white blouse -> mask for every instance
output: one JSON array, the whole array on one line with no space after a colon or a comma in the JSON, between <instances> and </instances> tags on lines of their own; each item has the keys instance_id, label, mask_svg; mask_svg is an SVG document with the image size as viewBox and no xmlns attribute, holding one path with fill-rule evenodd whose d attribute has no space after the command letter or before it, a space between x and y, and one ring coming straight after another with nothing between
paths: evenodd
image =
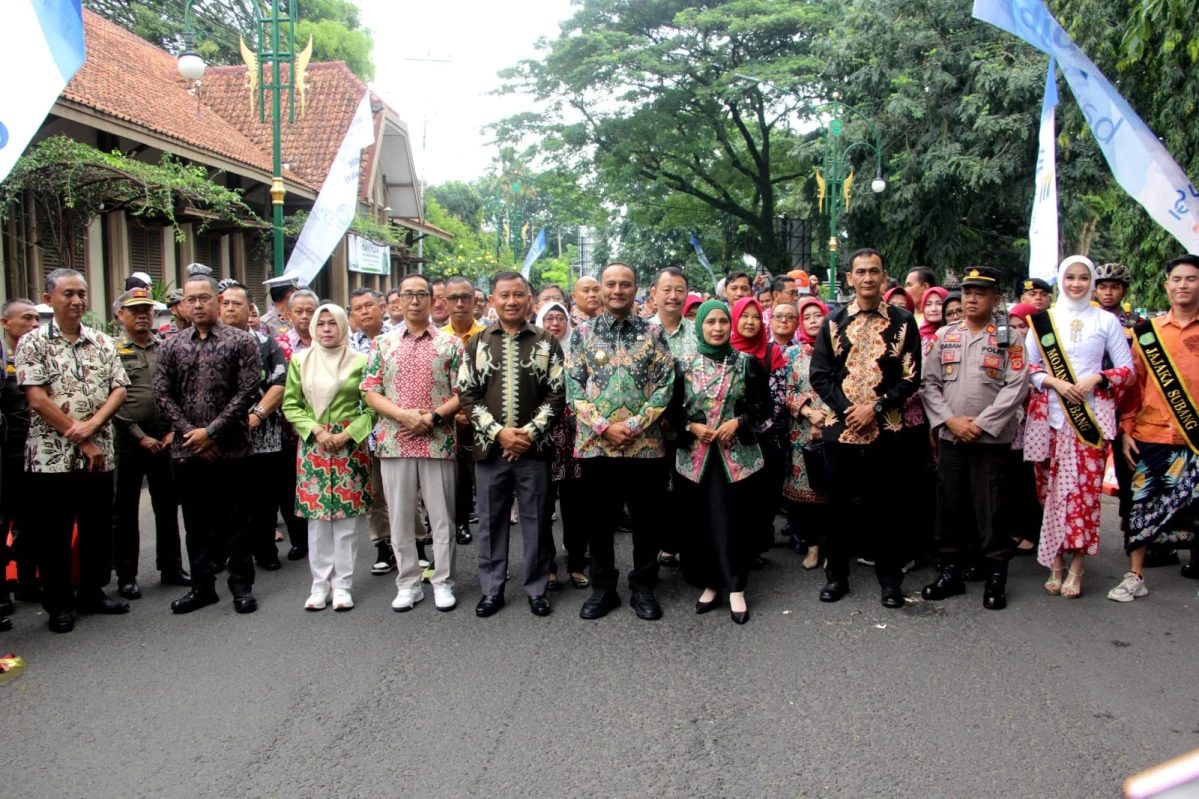
<instances>
[{"instance_id":1,"label":"white blouse","mask_svg":"<svg viewBox=\"0 0 1199 799\"><path fill-rule=\"evenodd\" d=\"M1118 319L1112 314L1094 306L1088 306L1082 313L1076 313L1055 307L1049 310L1058 334L1061 348L1065 353L1076 379L1080 382L1086 378L1102 371L1104 353L1108 353L1115 368L1125 367L1132 370L1134 365L1129 345ZM1065 421L1062 407L1057 392L1048 390L1048 419L1052 429L1061 429ZM1030 328L1026 343L1029 363L1044 367L1035 329ZM1045 379L1051 375L1046 372L1035 372L1030 376L1035 389L1042 390ZM1077 343L1071 339L1071 322L1079 318L1084 323ZM1088 404L1094 411L1094 390L1087 397Z\"/></svg>"}]
</instances>

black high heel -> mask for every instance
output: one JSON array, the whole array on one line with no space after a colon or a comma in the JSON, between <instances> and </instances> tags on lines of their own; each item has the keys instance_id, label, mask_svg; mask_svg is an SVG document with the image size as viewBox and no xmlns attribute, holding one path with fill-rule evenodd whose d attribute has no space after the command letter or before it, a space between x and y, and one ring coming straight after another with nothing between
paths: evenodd
<instances>
[{"instance_id":1,"label":"black high heel","mask_svg":"<svg viewBox=\"0 0 1199 799\"><path fill-rule=\"evenodd\" d=\"M695 611L697 615L701 615L713 611L719 606L720 602L719 595L711 601L706 603L705 602L697 601L695 607Z\"/></svg>"},{"instance_id":2,"label":"black high heel","mask_svg":"<svg viewBox=\"0 0 1199 799\"><path fill-rule=\"evenodd\" d=\"M734 623L739 625L743 625L747 623L749 619L749 612L747 608L745 611L738 612L736 611L730 611L731 618Z\"/></svg>"}]
</instances>

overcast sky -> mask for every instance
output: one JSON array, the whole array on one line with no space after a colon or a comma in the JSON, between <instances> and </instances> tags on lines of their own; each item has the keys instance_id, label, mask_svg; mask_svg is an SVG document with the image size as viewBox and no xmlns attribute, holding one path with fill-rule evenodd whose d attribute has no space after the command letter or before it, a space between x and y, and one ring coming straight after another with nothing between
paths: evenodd
<instances>
[{"instance_id":1,"label":"overcast sky","mask_svg":"<svg viewBox=\"0 0 1199 799\"><path fill-rule=\"evenodd\" d=\"M496 72L525 58L537 57L534 45L539 36L557 37L558 23L572 15L569 0L521 0L515 3L498 3L493 0L357 0L363 12L365 26L373 30L376 73L372 88L386 100L409 126L417 169L430 186L450 180L470 180L483 174L498 150L481 131L484 125L509 115L534 108L530 100L521 96L493 97L487 93L501 84ZM427 124L427 137L421 135Z\"/></svg>"}]
</instances>

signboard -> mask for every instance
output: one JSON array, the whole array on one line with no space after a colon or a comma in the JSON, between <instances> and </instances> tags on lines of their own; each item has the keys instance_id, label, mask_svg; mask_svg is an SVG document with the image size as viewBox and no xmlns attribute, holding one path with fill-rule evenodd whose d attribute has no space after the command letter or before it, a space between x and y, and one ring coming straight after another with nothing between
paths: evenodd
<instances>
[{"instance_id":1,"label":"signboard","mask_svg":"<svg viewBox=\"0 0 1199 799\"><path fill-rule=\"evenodd\" d=\"M391 273L390 246L377 244L362 237L351 234L347 238L347 259L349 271L363 274L386 275Z\"/></svg>"}]
</instances>

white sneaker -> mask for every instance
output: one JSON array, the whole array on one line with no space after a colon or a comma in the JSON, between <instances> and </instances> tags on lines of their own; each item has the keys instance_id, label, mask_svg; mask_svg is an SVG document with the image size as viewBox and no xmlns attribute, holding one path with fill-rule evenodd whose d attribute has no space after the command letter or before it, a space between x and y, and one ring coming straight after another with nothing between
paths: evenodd
<instances>
[{"instance_id":1,"label":"white sneaker","mask_svg":"<svg viewBox=\"0 0 1199 799\"><path fill-rule=\"evenodd\" d=\"M354 603L350 591L343 589L333 589L332 596L332 605L334 611L347 611L353 609Z\"/></svg>"},{"instance_id":2,"label":"white sneaker","mask_svg":"<svg viewBox=\"0 0 1199 799\"><path fill-rule=\"evenodd\" d=\"M315 591L308 598L304 605L305 609L311 611L319 611L326 608L329 598L329 593L321 591Z\"/></svg>"},{"instance_id":3,"label":"white sneaker","mask_svg":"<svg viewBox=\"0 0 1199 799\"><path fill-rule=\"evenodd\" d=\"M433 590L434 594L435 606L439 611L448 612L456 607L456 598L451 588L447 586L434 586Z\"/></svg>"},{"instance_id":4,"label":"white sneaker","mask_svg":"<svg viewBox=\"0 0 1199 799\"><path fill-rule=\"evenodd\" d=\"M396 598L392 601L392 609L398 612L405 612L411 610L415 604L423 600L424 596L422 588L419 585L413 588L402 588L398 590Z\"/></svg>"},{"instance_id":5,"label":"white sneaker","mask_svg":"<svg viewBox=\"0 0 1199 799\"><path fill-rule=\"evenodd\" d=\"M1110 591L1107 596L1110 600L1120 602L1131 602L1135 598L1147 596L1149 592L1144 583L1143 578L1138 576L1134 573L1130 572L1125 574L1124 578L1121 583Z\"/></svg>"}]
</instances>

